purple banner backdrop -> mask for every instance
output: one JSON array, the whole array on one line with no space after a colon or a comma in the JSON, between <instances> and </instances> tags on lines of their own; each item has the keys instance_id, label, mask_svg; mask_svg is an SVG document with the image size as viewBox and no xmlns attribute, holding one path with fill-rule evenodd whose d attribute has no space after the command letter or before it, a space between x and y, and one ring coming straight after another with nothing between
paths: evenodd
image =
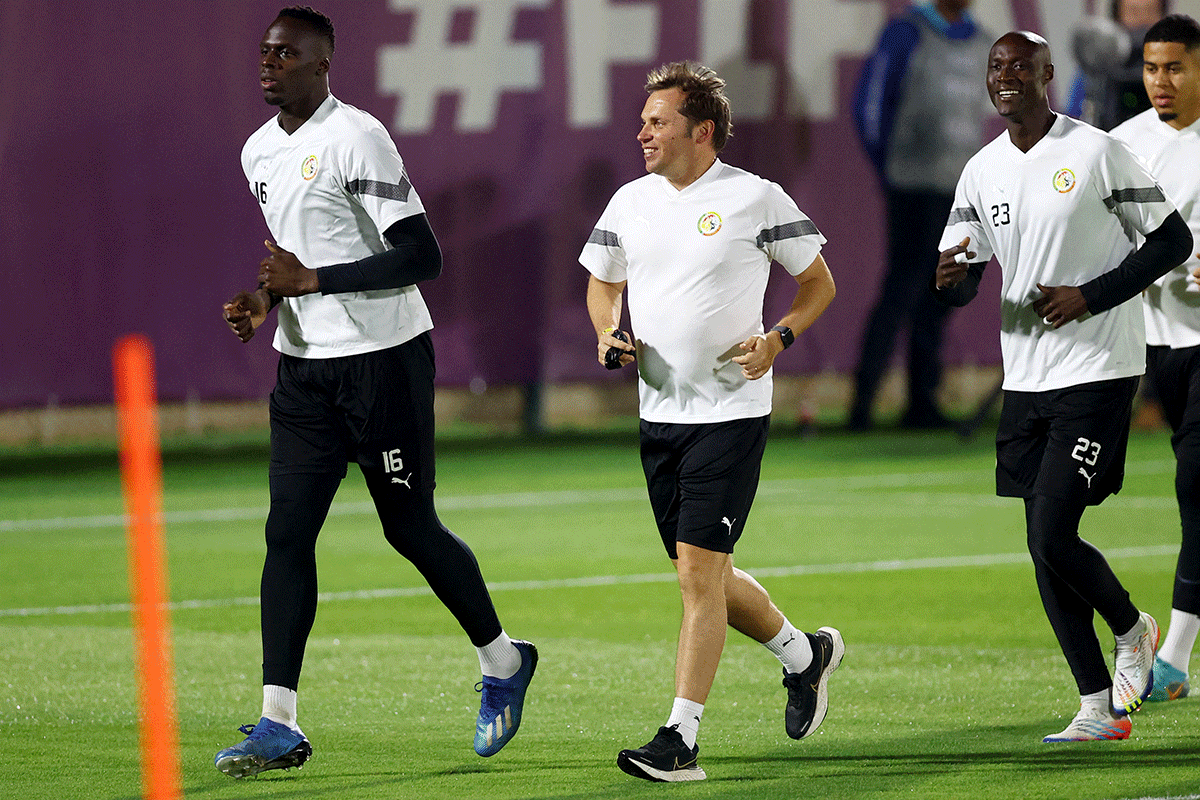
<instances>
[{"instance_id":1,"label":"purple banner backdrop","mask_svg":"<svg viewBox=\"0 0 1200 800\"><path fill-rule=\"evenodd\" d=\"M334 19L339 42L330 81L335 95L376 115L390 128L446 255L443 277L423 287L435 319L440 382L445 385L624 380L598 369L583 300L586 275L576 256L614 188L644 173L636 136L646 71L667 60L699 57L730 78L736 130L723 158L782 184L829 238L825 254L839 284L838 299L779 367L792 374L853 370L864 317L876 299L883 241L878 188L853 134L848 103L858 69L887 15L904 3L843 0L328 0L318 5ZM253 283L267 231L240 169L239 152L246 137L270 115L257 82L257 41L282 3L6 0L0 10L0 46L9 77L0 85L0 265L7 288L0 340L0 407L107 402L111 399L110 346L125 332L147 332L156 346L161 398L215 400L266 397L273 382L275 358L266 329L247 347L237 342L219 317L222 302ZM995 287L954 319L946 347L949 363L998 363ZM767 320L785 310L795 285L778 269L767 298ZM1038 2L1012 0L1009 19L1038 28Z\"/></svg>"}]
</instances>

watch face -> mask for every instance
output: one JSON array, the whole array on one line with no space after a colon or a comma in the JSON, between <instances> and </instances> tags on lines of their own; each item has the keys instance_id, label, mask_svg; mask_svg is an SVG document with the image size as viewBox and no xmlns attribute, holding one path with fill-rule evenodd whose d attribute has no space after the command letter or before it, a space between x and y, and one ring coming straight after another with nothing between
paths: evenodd
<instances>
[{"instance_id":1,"label":"watch face","mask_svg":"<svg viewBox=\"0 0 1200 800\"><path fill-rule=\"evenodd\" d=\"M794 335L790 328L780 325L774 327L771 329L780 333L782 343L785 349L791 346L794 340Z\"/></svg>"}]
</instances>

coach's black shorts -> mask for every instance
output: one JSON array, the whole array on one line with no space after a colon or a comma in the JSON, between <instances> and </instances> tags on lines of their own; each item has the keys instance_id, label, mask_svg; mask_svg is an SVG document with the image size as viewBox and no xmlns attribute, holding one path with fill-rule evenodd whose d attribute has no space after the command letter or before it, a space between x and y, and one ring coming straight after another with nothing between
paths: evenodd
<instances>
[{"instance_id":1,"label":"coach's black shorts","mask_svg":"<svg viewBox=\"0 0 1200 800\"><path fill-rule=\"evenodd\" d=\"M756 492L769 426L769 416L703 424L654 423L643 420L640 424L641 457L653 513L667 553L673 559L678 557L676 543L682 542L715 552L731 553L742 532Z\"/></svg>"},{"instance_id":2,"label":"coach's black shorts","mask_svg":"<svg viewBox=\"0 0 1200 800\"><path fill-rule=\"evenodd\" d=\"M1089 505L1099 504L1104 498L1119 491L1123 481L1132 403L1140 379L1129 377L1040 392L1005 391L997 438L997 458L996 477L997 495L1028 498L1037 495L1063 499L1078 499Z\"/></svg>"},{"instance_id":3,"label":"coach's black shorts","mask_svg":"<svg viewBox=\"0 0 1200 800\"><path fill-rule=\"evenodd\" d=\"M271 454L270 473L276 475L303 473L335 473L344 477L348 461L358 463L368 478L377 477L417 490L432 492L435 483L433 390L434 360L431 338L427 331L401 345L364 354L322 359L309 359L280 355L276 385L270 397Z\"/></svg>"}]
</instances>

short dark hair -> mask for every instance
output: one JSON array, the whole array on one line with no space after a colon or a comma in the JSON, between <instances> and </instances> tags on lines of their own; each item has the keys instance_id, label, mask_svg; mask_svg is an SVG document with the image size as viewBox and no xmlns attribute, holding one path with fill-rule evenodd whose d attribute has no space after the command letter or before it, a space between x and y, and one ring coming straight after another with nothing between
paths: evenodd
<instances>
[{"instance_id":1,"label":"short dark hair","mask_svg":"<svg viewBox=\"0 0 1200 800\"><path fill-rule=\"evenodd\" d=\"M1190 51L1200 48L1200 24L1193 18L1185 14L1177 13L1166 16L1149 28L1144 39L1144 43L1157 42L1167 42L1183 44L1186 50Z\"/></svg>"},{"instance_id":2,"label":"short dark hair","mask_svg":"<svg viewBox=\"0 0 1200 800\"><path fill-rule=\"evenodd\" d=\"M732 134L732 127L730 103L724 92L725 82L712 69L691 61L682 61L665 64L647 75L646 92L677 88L684 94L683 106L678 111L693 124L704 121L712 121L714 125L712 141L715 151L720 152Z\"/></svg>"},{"instance_id":3,"label":"short dark hair","mask_svg":"<svg viewBox=\"0 0 1200 800\"><path fill-rule=\"evenodd\" d=\"M308 25L319 35L328 40L331 54L335 49L335 35L333 23L329 17L309 6L293 6L282 9L276 18L287 18L297 20Z\"/></svg>"}]
</instances>

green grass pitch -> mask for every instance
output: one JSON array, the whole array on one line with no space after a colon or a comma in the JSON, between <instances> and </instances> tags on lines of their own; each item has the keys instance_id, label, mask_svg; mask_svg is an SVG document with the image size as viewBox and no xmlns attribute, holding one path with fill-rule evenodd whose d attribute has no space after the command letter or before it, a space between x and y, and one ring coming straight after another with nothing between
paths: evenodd
<instances>
[{"instance_id":1,"label":"green grass pitch","mask_svg":"<svg viewBox=\"0 0 1200 800\"><path fill-rule=\"evenodd\" d=\"M830 713L819 733L800 743L785 737L779 665L763 648L731 633L700 732L701 758L708 781L671 787L637 781L616 770L616 752L647 741L669 712L679 600L645 500L634 433L527 441L444 441L439 460L439 508L445 522L472 545L509 634L536 642L542 655L519 735L501 754L482 760L471 749L479 667L468 642L413 569L386 547L360 477L351 471L318 544L322 598L302 677L299 714L316 754L305 768L235 782L212 768L214 751L238 740L237 725L257 720L260 702L257 590L266 502L266 454L259 443L168 447L164 479L183 786L187 797L220 798L756 798L1127 798L1196 796L1200 789L1200 697L1146 707L1135 715L1131 741L1043 746L1041 736L1059 730L1078 708L1075 687L1041 609L1024 545L1021 503L993 497L993 451L987 435L965 445L949 434L822 434L808 440L780 426L769 443L759 496L737 553L737 564L758 577L798 627L837 626L848 644L844 663L831 681ZM122 503L114 453L82 450L0 458L0 799L136 798L141 791ZM1171 454L1166 434L1134 434L1124 492L1084 515L1083 535L1103 549L1137 603L1167 625L1178 532Z\"/></svg>"}]
</instances>

